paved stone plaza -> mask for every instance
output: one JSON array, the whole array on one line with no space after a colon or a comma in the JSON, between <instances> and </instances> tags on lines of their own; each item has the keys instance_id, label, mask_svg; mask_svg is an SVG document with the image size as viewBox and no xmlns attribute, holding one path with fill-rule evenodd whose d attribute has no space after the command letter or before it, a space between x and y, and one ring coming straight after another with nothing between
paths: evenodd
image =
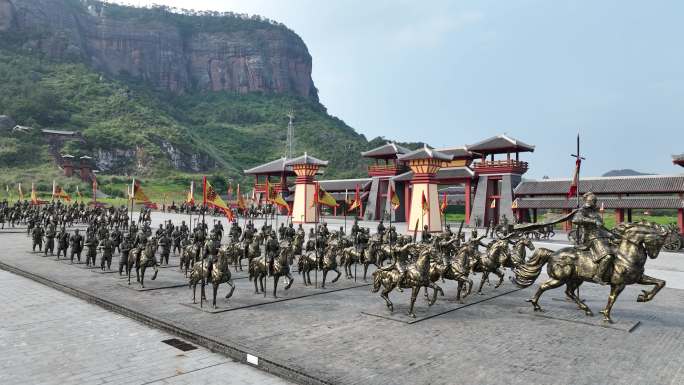
<instances>
[{"instance_id":1,"label":"paved stone plaza","mask_svg":"<svg viewBox=\"0 0 684 385\"><path fill-rule=\"evenodd\" d=\"M0 381L3 385L18 384L175 384L286 384L286 381L242 364L201 347L193 350L183 351L161 342L175 337L163 332L27 279L4 271L0 271L0 290L4 294L3 311L0 315Z\"/></svg>"},{"instance_id":2,"label":"paved stone plaza","mask_svg":"<svg viewBox=\"0 0 684 385\"><path fill-rule=\"evenodd\" d=\"M258 368L298 383L327 384L672 384L684 384L684 270L682 254L665 253L646 263L647 273L668 280L668 285L651 303L635 303L641 286L627 287L612 312L617 324L606 328L599 317L585 318L563 298L561 289L548 292L540 303L548 311L540 317L525 301L536 287L520 290L507 281L498 289L485 285L483 297L473 293L462 306L454 301L454 284L440 283L446 294L430 309L422 297L418 299L415 322L403 317L409 294L391 293L397 310L390 315L377 293L371 293L369 285L353 284L344 277L324 290L304 286L296 273L292 293L278 290L283 301L256 299L250 282L240 273L235 278L237 288L231 301L224 300L226 288L219 289L219 307L227 311L208 312L191 305L192 293L188 286L142 291L132 290L116 273L100 274L30 252L30 239L23 233L0 233L0 267L8 270L163 330L155 331L133 321L5 273L0 277L26 282L9 291L3 285L4 300L11 311L3 313L3 326L19 322L36 308L45 312L38 320L55 319L36 329L26 328L26 335L34 334L52 343L42 332L52 327L69 327L68 335L55 337L56 341L85 339L78 348L87 348L86 353L63 354L72 360L40 359L51 350L46 348L27 361L40 363L37 375L45 371L59 374L70 361L74 370L115 371L124 361L122 345L139 347L130 338L142 338L142 350L151 352L134 361L149 363L149 369L130 370L133 382L142 383L165 378L163 365L173 366L176 349L157 343L171 334L225 355L219 356L202 349L184 353L188 359L185 371L231 361L226 356L245 363L248 353L259 358ZM595 313L604 306L609 288L585 283L580 292ZM112 318L113 322L79 322L82 306ZM211 371L204 369L179 376L178 381L194 380L211 382ZM183 282L184 276L174 268L162 268L158 280ZM10 379L19 382L21 373L14 369ZM3 355L19 354L3 345ZM540 244L536 246L561 247L559 243ZM160 213L155 221L174 216ZM253 383L266 383L257 379L246 373ZM92 359L92 365L85 364L83 356ZM136 330L123 336L122 329ZM233 306L252 302L252 306ZM61 321L68 311L69 320ZM242 365L239 370L253 369ZM118 266L118 255L112 264Z\"/></svg>"}]
</instances>

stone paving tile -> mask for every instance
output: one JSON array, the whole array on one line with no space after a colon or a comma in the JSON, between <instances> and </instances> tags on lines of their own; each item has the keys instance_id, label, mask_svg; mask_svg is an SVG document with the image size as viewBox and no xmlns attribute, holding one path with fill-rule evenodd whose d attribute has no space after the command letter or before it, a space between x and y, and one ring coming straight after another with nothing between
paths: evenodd
<instances>
[{"instance_id":1,"label":"stone paving tile","mask_svg":"<svg viewBox=\"0 0 684 385\"><path fill-rule=\"evenodd\" d=\"M640 325L631 333L587 325L520 314L531 309L524 300L533 294L534 287L505 295L411 325L360 314L366 309L383 305L377 293L370 293L368 286L215 314L202 313L179 304L192 298L188 287L141 292L119 287L117 278L96 274L26 253L29 243L25 236L1 235L0 262L13 266L143 314L271 361L280 365L335 384L444 384L465 383L488 384L679 384L684 382L684 299L680 290L665 288L652 302L641 304L635 302L640 287L630 287L623 292L614 309L614 317L619 320L640 321ZM595 313L605 304L609 288L586 284L580 292ZM547 293L540 303L545 307L557 306L553 297L562 298L562 290ZM237 296L254 295L240 291ZM101 381L96 375L89 381Z\"/></svg>"},{"instance_id":2,"label":"stone paving tile","mask_svg":"<svg viewBox=\"0 0 684 385\"><path fill-rule=\"evenodd\" d=\"M0 384L73 384L166 383L171 384L202 383L259 384L285 384L285 381L202 348L185 352L160 342L172 336L50 288L4 271L0 271L0 292L2 292L0 320Z\"/></svg>"}]
</instances>

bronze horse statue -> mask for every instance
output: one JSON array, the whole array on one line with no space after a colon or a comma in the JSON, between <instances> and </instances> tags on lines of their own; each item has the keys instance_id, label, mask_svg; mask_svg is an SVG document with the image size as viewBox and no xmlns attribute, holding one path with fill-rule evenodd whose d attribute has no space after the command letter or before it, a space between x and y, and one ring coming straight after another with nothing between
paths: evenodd
<instances>
[{"instance_id":1,"label":"bronze horse statue","mask_svg":"<svg viewBox=\"0 0 684 385\"><path fill-rule=\"evenodd\" d=\"M144 246L144 248L134 248L130 250L127 267L128 283L130 286L131 278L131 274L132 266L135 266L136 276L137 282L140 282L142 288L144 288L144 276L147 267L154 267L154 273L151 280L155 280L159 271L157 266L157 262L155 256L158 247L158 243L156 237L151 237Z\"/></svg>"},{"instance_id":2,"label":"bronze horse statue","mask_svg":"<svg viewBox=\"0 0 684 385\"><path fill-rule=\"evenodd\" d=\"M463 303L462 299L464 299L472 292L473 282L469 277L471 265L469 260L478 252L471 245L467 244L456 249L456 254L454 258L447 258L447 254L444 254L442 261L436 261L431 263L430 268L430 281L434 283L441 279L453 280L457 282L457 292L456 301ZM426 289L426 298L428 294ZM462 295L465 288L465 293Z\"/></svg>"},{"instance_id":3,"label":"bronze horse statue","mask_svg":"<svg viewBox=\"0 0 684 385\"><path fill-rule=\"evenodd\" d=\"M630 223L620 225L613 231L619 238L612 267L608 269L604 278L611 288L606 307L601 311L604 321L612 323L611 310L617 298L627 285L637 284L655 286L651 291L642 290L637 298L637 302L649 302L665 286L666 281L644 275L644 265L648 258L656 259L671 231L655 223ZM597 266L592 257L591 250L586 250L575 247L569 247L554 251L544 248L537 249L529 261L514 270L515 276L513 282L520 287L527 287L533 284L540 274L543 266L547 264L547 272L550 279L540 285L534 296L529 301L533 306L535 311L542 311L539 301L542 294L547 290L566 285L565 295L576 303L579 309L589 316L594 315L589 307L577 296L576 291L583 282L592 282Z\"/></svg>"},{"instance_id":4,"label":"bronze horse statue","mask_svg":"<svg viewBox=\"0 0 684 385\"><path fill-rule=\"evenodd\" d=\"M189 285L193 290L193 303L196 303L196 288L197 284L202 282L203 277L206 284L212 283L213 291L212 308L217 309L216 301L218 289L221 283L227 283L231 289L225 298L227 299L231 297L235 289L235 285L231 278L230 265L237 257L239 253L232 252L232 250L225 250L222 246L219 250L216 261L214 262L210 273L207 271L208 261L204 260L194 263L189 280ZM205 290L204 285L201 285L201 293L202 299L206 299Z\"/></svg>"},{"instance_id":5,"label":"bronze horse statue","mask_svg":"<svg viewBox=\"0 0 684 385\"><path fill-rule=\"evenodd\" d=\"M244 250L239 243L235 242L230 242L230 243L223 245L219 248L219 253L223 253L229 256L233 263L234 271L238 273L238 268L242 271L241 260L244 255Z\"/></svg>"},{"instance_id":6,"label":"bronze horse statue","mask_svg":"<svg viewBox=\"0 0 684 385\"><path fill-rule=\"evenodd\" d=\"M430 280L430 250L425 248L421 248L416 261L408 266L403 279L400 279L401 275L398 269L395 267L391 269L378 269L372 274L373 278L373 285L372 292L377 292L382 288L381 297L385 300L387 308L393 311L393 305L388 296L390 292L396 288L408 288L412 289L411 298L408 313L409 316L415 318L414 307L417 295L422 287L428 287L434 290L433 296L428 305L433 305L436 300L438 292L443 296L443 289ZM416 244L406 245L417 250Z\"/></svg>"},{"instance_id":7,"label":"bronze horse statue","mask_svg":"<svg viewBox=\"0 0 684 385\"><path fill-rule=\"evenodd\" d=\"M276 292L279 279L283 276L287 277L289 281L285 288L285 291L289 289L295 280L290 273L290 265L292 261L294 249L293 245L281 247L278 255L273 262L272 273L274 281L273 288L273 297L277 298ZM250 260L249 266L249 280L254 281L255 293L256 294L260 293L257 287L257 281L259 281L261 292L264 292L264 279L267 278L269 269L268 262L264 256Z\"/></svg>"},{"instance_id":8,"label":"bronze horse statue","mask_svg":"<svg viewBox=\"0 0 684 385\"><path fill-rule=\"evenodd\" d=\"M474 272L480 272L482 275L477 292L478 294L482 294L482 288L486 280L487 282L489 273L493 273L499 277L499 281L495 286L495 288L500 287L504 279L504 274L499 268L505 266L510 260L510 252L508 248L508 239L498 239L489 244L486 251L483 253L476 253L471 269Z\"/></svg>"},{"instance_id":9,"label":"bronze horse statue","mask_svg":"<svg viewBox=\"0 0 684 385\"><path fill-rule=\"evenodd\" d=\"M194 243L192 243L184 246L181 252L180 260L180 264L179 268L181 272L184 272L186 279L188 276L188 272L195 263L199 261L200 257L201 245Z\"/></svg>"},{"instance_id":10,"label":"bronze horse statue","mask_svg":"<svg viewBox=\"0 0 684 385\"><path fill-rule=\"evenodd\" d=\"M303 279L303 282L305 286L311 285L311 279L310 274L311 270L315 270L317 267L317 260L315 251L308 251L301 255L298 260L298 274L302 275Z\"/></svg>"}]
</instances>

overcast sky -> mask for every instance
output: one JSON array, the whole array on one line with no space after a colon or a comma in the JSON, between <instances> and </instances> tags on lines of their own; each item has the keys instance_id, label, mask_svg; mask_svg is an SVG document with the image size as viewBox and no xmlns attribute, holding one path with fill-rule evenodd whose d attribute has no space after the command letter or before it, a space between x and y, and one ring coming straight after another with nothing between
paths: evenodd
<instances>
[{"instance_id":1,"label":"overcast sky","mask_svg":"<svg viewBox=\"0 0 684 385\"><path fill-rule=\"evenodd\" d=\"M436 147L473 143L500 132L537 146L535 153L523 157L532 163L528 177L571 177L576 134L581 132L585 160L583 175L597 176L610 169L631 168L645 172L680 173L681 168L672 164L670 155L684 152L684 53L681 42L684 32L684 1L579 1L509 0L505 1L255 0L131 0L118 2L136 5L163 4L181 8L204 9L257 14L285 23L303 38L313 58L313 77L322 101L333 114L370 139L379 136L405 141L424 141Z\"/></svg>"}]
</instances>

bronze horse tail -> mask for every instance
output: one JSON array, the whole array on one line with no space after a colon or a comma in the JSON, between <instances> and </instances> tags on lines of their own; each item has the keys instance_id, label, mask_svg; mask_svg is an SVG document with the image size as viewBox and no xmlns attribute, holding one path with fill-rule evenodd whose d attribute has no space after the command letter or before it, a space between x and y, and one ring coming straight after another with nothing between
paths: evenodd
<instances>
[{"instance_id":1,"label":"bronze horse tail","mask_svg":"<svg viewBox=\"0 0 684 385\"><path fill-rule=\"evenodd\" d=\"M376 293L380 290L382 282L382 277L381 270L377 270L373 272L373 284L372 293Z\"/></svg>"},{"instance_id":2,"label":"bronze horse tail","mask_svg":"<svg viewBox=\"0 0 684 385\"><path fill-rule=\"evenodd\" d=\"M528 262L514 269L515 277L511 279L513 283L522 288L530 287L536 280L540 274L543 266L547 263L550 256L554 253L552 250L544 248L538 248Z\"/></svg>"}]
</instances>

